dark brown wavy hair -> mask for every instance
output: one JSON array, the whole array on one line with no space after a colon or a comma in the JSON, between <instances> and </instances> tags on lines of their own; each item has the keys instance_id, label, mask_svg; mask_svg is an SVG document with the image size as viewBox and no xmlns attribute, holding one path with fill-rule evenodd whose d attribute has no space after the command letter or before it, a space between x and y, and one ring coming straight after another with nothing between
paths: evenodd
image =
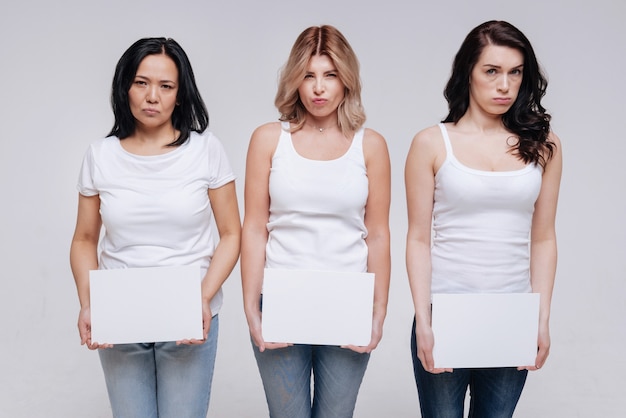
<instances>
[{"instance_id":1,"label":"dark brown wavy hair","mask_svg":"<svg viewBox=\"0 0 626 418\"><path fill-rule=\"evenodd\" d=\"M506 21L492 21L483 23L472 30L466 37L454 59L451 76L444 90L444 95L448 103L449 113L443 121L457 123L469 108L469 93L470 75L484 48L488 45L506 46L520 51L524 58L523 74L522 81L517 98L511 107L502 117L503 125L517 137L517 144L513 145L514 152L526 163L535 163L545 167L546 162L552 158L555 145L549 138L551 117L540 103L547 89L547 80L541 69L529 40L521 31Z\"/></svg>"}]
</instances>

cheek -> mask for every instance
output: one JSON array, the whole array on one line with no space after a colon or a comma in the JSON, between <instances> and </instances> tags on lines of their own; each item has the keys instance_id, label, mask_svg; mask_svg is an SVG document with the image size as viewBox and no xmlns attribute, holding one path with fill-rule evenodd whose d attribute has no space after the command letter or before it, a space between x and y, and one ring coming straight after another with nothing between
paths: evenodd
<instances>
[{"instance_id":1,"label":"cheek","mask_svg":"<svg viewBox=\"0 0 626 418\"><path fill-rule=\"evenodd\" d=\"M521 81L520 81L512 84L512 89L510 89L510 91L515 97L516 99L519 94L521 87Z\"/></svg>"},{"instance_id":2,"label":"cheek","mask_svg":"<svg viewBox=\"0 0 626 418\"><path fill-rule=\"evenodd\" d=\"M344 84L340 82L337 82L334 86L334 91L335 95L339 100L343 100L345 98L346 92L346 88Z\"/></svg>"}]
</instances>

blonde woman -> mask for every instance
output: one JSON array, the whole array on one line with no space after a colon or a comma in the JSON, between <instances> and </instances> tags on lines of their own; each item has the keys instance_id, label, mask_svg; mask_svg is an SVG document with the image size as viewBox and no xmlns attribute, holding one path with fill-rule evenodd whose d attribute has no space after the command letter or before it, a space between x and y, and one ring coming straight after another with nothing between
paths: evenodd
<instances>
[{"instance_id":1,"label":"blonde woman","mask_svg":"<svg viewBox=\"0 0 626 418\"><path fill-rule=\"evenodd\" d=\"M366 117L361 104L359 66L356 56L344 36L332 25L307 28L297 39L281 75L275 103L280 113L280 121L266 124L256 129L250 141L247 160L241 266L245 309L256 359L263 382L271 418L351 417L370 355L381 339L387 304L390 270L389 238L390 164L386 142L379 133L362 127ZM371 342L365 347L349 346L297 345L264 341L261 330L261 298L264 267L276 268L368 272L376 273ZM311 375L315 380L311 397Z\"/></svg>"}]
</instances>

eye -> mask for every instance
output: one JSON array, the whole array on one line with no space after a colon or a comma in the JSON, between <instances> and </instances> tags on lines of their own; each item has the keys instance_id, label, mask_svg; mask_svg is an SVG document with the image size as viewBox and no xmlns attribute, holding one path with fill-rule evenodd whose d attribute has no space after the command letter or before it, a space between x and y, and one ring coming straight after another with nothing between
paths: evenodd
<instances>
[{"instance_id":1,"label":"eye","mask_svg":"<svg viewBox=\"0 0 626 418\"><path fill-rule=\"evenodd\" d=\"M326 74L327 77L331 77L333 78L338 76L337 73L333 72L329 73Z\"/></svg>"},{"instance_id":2,"label":"eye","mask_svg":"<svg viewBox=\"0 0 626 418\"><path fill-rule=\"evenodd\" d=\"M522 74L522 70L520 69L515 69L511 71L511 74L514 75L520 75Z\"/></svg>"},{"instance_id":3,"label":"eye","mask_svg":"<svg viewBox=\"0 0 626 418\"><path fill-rule=\"evenodd\" d=\"M141 80L136 80L132 83L139 86L145 86L147 83L145 81Z\"/></svg>"},{"instance_id":4,"label":"eye","mask_svg":"<svg viewBox=\"0 0 626 418\"><path fill-rule=\"evenodd\" d=\"M174 87L174 86L166 84L165 84L161 86L163 87L161 88L168 89L173 89Z\"/></svg>"},{"instance_id":5,"label":"eye","mask_svg":"<svg viewBox=\"0 0 626 418\"><path fill-rule=\"evenodd\" d=\"M492 68L488 69L484 72L488 75L492 75L496 74L496 69Z\"/></svg>"},{"instance_id":6,"label":"eye","mask_svg":"<svg viewBox=\"0 0 626 418\"><path fill-rule=\"evenodd\" d=\"M305 74L304 78L306 79L310 79L314 77L313 76L312 74Z\"/></svg>"}]
</instances>

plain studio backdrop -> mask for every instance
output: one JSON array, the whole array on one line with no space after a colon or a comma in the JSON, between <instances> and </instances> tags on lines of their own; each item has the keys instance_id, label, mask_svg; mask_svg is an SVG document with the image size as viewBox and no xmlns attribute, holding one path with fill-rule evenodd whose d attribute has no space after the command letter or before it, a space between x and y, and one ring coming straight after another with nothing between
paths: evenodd
<instances>
[{"instance_id":1,"label":"plain studio backdrop","mask_svg":"<svg viewBox=\"0 0 626 418\"><path fill-rule=\"evenodd\" d=\"M0 113L3 143L0 153L1 206L0 297L0 417L109 418L110 410L97 353L80 346L76 324L79 305L67 258L78 206L76 185L81 159L90 142L110 131L113 120L108 99L115 64L127 46L146 35L174 37L188 53L210 115L210 129L221 138L238 177L237 187L243 216L243 183L248 140L255 127L279 117L273 105L278 72L298 34L310 25L333 24L343 32L360 58L364 103L368 118L366 125L382 133L388 141L392 163L392 283L383 340L372 356L356 407L356 418L420 417L409 350L410 328L413 313L404 260L406 221L403 166L414 133L444 118L447 108L442 94L454 56L467 32L488 19L508 20L528 35L550 80L544 104L553 116L553 128L563 141L564 169L558 217L559 261L551 321L552 352L543 370L530 373L516 417L622 417L623 413L626 331L626 234L624 193L626 186L623 160L626 154L624 128L626 16L623 0L431 1L386 0L254 1L137 1L27 0L5 3L0 18ZM220 316L220 337L209 417L257 418L268 414L243 312L238 264L225 286L225 304Z\"/></svg>"}]
</instances>

